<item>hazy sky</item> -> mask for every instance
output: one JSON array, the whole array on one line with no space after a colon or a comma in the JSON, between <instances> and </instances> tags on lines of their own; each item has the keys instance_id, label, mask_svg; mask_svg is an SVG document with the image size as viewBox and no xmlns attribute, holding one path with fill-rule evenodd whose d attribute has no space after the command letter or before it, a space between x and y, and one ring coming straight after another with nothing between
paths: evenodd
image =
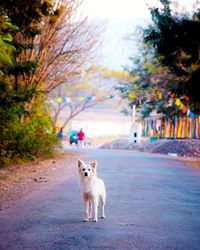
<instances>
[{"instance_id":1,"label":"hazy sky","mask_svg":"<svg viewBox=\"0 0 200 250\"><path fill-rule=\"evenodd\" d=\"M101 64L107 67L114 69L122 69L123 65L128 65L129 63L128 57L133 53L134 49L134 45L132 46L124 39L127 35L134 32L136 26L144 25L150 21L150 15L148 10L148 6L154 5L159 2L156 0L85 0L85 8L86 12L91 19L96 18L103 20L107 22L107 28L104 37L105 41L103 46L100 52L103 56L104 59L101 62ZM179 0L178 2L189 12L192 8L195 0Z\"/></svg>"}]
</instances>

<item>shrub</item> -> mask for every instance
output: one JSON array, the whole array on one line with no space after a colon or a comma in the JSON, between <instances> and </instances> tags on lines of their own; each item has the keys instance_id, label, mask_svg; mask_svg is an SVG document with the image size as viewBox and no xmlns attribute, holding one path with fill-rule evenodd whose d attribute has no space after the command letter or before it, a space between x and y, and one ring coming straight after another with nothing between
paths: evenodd
<instances>
[{"instance_id":1,"label":"shrub","mask_svg":"<svg viewBox=\"0 0 200 250\"><path fill-rule=\"evenodd\" d=\"M50 118L47 112L46 114L44 101L39 100L35 103L28 114L24 114L19 116L20 107L18 106L8 108L2 112L4 116L4 120L5 122L1 124L2 130L0 148L0 162L1 166L7 165L19 158L23 160L33 160L38 157L43 158L49 157L53 155L55 145L59 143L56 133L55 129L52 128L52 123Z\"/></svg>"}]
</instances>

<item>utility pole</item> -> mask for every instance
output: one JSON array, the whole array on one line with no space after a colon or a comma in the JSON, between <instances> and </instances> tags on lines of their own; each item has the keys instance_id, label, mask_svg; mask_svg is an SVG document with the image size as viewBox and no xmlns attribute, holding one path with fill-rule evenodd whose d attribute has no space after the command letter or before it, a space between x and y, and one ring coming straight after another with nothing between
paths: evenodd
<instances>
[{"instance_id":1,"label":"utility pole","mask_svg":"<svg viewBox=\"0 0 200 250\"><path fill-rule=\"evenodd\" d=\"M136 107L137 106L133 105L132 110L132 125L130 130L129 139L129 143L137 143L141 141L141 124L137 122L136 121Z\"/></svg>"},{"instance_id":2,"label":"utility pole","mask_svg":"<svg viewBox=\"0 0 200 250\"><path fill-rule=\"evenodd\" d=\"M136 120L136 107L137 106L133 105L132 110L132 124L135 124Z\"/></svg>"}]
</instances>

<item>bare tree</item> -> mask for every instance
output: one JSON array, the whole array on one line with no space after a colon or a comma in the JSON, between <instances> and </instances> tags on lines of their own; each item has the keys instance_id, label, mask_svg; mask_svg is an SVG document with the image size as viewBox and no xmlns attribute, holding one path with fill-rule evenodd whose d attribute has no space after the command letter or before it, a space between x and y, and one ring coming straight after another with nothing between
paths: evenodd
<instances>
[{"instance_id":1,"label":"bare tree","mask_svg":"<svg viewBox=\"0 0 200 250\"><path fill-rule=\"evenodd\" d=\"M57 126L61 113L65 110L65 120L63 121L62 128L66 127L70 120L76 116L83 111L96 105L100 103L108 100L114 96L116 92L116 87L119 82L117 81L116 74L115 76L107 69L98 66L91 66L85 74L84 79L76 79L76 85L73 85L73 81L70 88L68 83L67 85L64 84L59 86L52 91L49 95L49 99L51 114L53 118L53 125ZM70 100L64 99L69 96ZM54 100L58 98L58 103Z\"/></svg>"},{"instance_id":2,"label":"bare tree","mask_svg":"<svg viewBox=\"0 0 200 250\"><path fill-rule=\"evenodd\" d=\"M38 66L34 74L25 78L24 81L27 86L33 85L40 91L48 93L58 86L64 83L68 84L75 74L80 76L83 67L87 68L92 59L96 56L97 47L101 45L100 35L103 30L99 25L90 23L87 17L84 17L82 13L79 10L83 1L81 0L66 0L62 1L55 1L55 7L60 6L55 10L54 10L50 16L44 18L43 22L41 24L42 33L36 36L35 40L33 41L35 46L32 49L26 50L19 60L23 60L25 58L29 58L30 61L38 61Z\"/></svg>"}]
</instances>

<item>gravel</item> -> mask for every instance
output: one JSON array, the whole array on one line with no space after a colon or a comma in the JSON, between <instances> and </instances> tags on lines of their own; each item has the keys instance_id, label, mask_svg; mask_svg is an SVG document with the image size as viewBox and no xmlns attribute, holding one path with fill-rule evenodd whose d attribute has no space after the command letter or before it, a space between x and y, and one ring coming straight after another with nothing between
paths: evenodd
<instances>
[{"instance_id":1,"label":"gravel","mask_svg":"<svg viewBox=\"0 0 200 250\"><path fill-rule=\"evenodd\" d=\"M156 153L163 154L167 154L175 156L192 157L199 158L200 156L200 140L196 139L178 139L180 140L172 139L163 139L161 140L157 140L153 141L151 140L147 141L143 141L139 143L130 143L126 140L116 140L112 142L102 145L101 148L112 149L120 149L137 150L143 152Z\"/></svg>"}]
</instances>

